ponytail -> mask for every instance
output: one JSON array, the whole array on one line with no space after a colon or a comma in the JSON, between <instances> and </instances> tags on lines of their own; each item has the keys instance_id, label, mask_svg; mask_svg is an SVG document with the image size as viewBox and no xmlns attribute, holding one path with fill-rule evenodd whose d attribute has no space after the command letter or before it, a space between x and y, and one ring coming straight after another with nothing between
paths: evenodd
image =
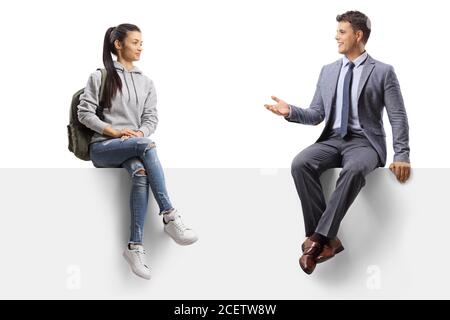
<instances>
[{"instance_id":1,"label":"ponytail","mask_svg":"<svg viewBox=\"0 0 450 320\"><path fill-rule=\"evenodd\" d=\"M122 89L122 82L119 75L116 70L111 54L118 56L114 43L117 40L122 43L123 43L129 31L136 31L141 32L139 28L135 25L131 24L121 24L116 27L111 27L106 31L104 39L103 52L103 62L107 72L107 76L105 85L104 92L101 103L104 108L111 108L111 101L115 96L118 90L121 91Z\"/></svg>"},{"instance_id":2,"label":"ponytail","mask_svg":"<svg viewBox=\"0 0 450 320\"><path fill-rule=\"evenodd\" d=\"M112 58L111 53L116 54L116 50L114 44L115 39L114 31L115 27L111 27L106 31L104 39L103 52L103 61L105 68L107 72L106 83L105 82L104 92L101 103L104 108L111 108L111 102L115 95L117 91L122 89L122 83L120 78L115 68Z\"/></svg>"}]
</instances>

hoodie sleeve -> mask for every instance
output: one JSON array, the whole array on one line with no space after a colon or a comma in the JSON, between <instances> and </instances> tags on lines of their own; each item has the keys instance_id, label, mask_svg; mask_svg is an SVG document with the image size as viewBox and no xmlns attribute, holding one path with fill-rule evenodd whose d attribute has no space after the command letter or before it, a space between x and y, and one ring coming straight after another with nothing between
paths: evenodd
<instances>
[{"instance_id":1,"label":"hoodie sleeve","mask_svg":"<svg viewBox=\"0 0 450 320\"><path fill-rule=\"evenodd\" d=\"M144 106L143 112L141 116L141 125L138 130L142 131L144 133L144 137L147 137L154 133L156 129L158 121L157 109L156 108L157 100L156 93L153 81L150 80L150 91L147 96L145 101Z\"/></svg>"},{"instance_id":2,"label":"hoodie sleeve","mask_svg":"<svg viewBox=\"0 0 450 320\"><path fill-rule=\"evenodd\" d=\"M99 119L100 118L96 115L96 111L99 104L99 94L101 83L101 75L100 71L95 71L97 72L92 73L89 78L83 94L80 97L80 103L78 106L78 112L77 112L79 121L87 127L100 134L103 134L103 131L109 124Z\"/></svg>"}]
</instances>

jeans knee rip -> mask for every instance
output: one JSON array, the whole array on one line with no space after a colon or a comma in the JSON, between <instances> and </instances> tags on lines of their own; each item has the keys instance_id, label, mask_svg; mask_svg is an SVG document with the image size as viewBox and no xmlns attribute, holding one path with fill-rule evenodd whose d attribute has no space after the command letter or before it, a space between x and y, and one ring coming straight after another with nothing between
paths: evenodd
<instances>
[{"instance_id":1,"label":"jeans knee rip","mask_svg":"<svg viewBox=\"0 0 450 320\"><path fill-rule=\"evenodd\" d=\"M150 142L152 143L148 144L144 150L143 154L145 155L146 152L151 149L156 148L156 146L155 142Z\"/></svg>"},{"instance_id":2,"label":"jeans knee rip","mask_svg":"<svg viewBox=\"0 0 450 320\"><path fill-rule=\"evenodd\" d=\"M137 169L133 172L132 177L141 176L147 176L146 173L145 169L141 168L140 168L138 169Z\"/></svg>"}]
</instances>

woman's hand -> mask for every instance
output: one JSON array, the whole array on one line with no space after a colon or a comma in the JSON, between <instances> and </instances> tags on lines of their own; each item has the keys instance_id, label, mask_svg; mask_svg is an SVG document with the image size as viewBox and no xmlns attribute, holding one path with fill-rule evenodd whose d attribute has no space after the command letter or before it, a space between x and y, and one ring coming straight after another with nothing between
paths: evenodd
<instances>
[{"instance_id":1,"label":"woman's hand","mask_svg":"<svg viewBox=\"0 0 450 320\"><path fill-rule=\"evenodd\" d=\"M120 137L123 139L127 139L131 137L144 137L144 133L143 132L138 130L138 131L129 130L133 133L132 134L128 132Z\"/></svg>"},{"instance_id":2,"label":"woman's hand","mask_svg":"<svg viewBox=\"0 0 450 320\"><path fill-rule=\"evenodd\" d=\"M131 137L143 137L144 135L144 133L143 132L138 130L138 131L131 130L126 128L119 131L119 134L122 136L118 136L123 140L126 140Z\"/></svg>"},{"instance_id":3,"label":"woman's hand","mask_svg":"<svg viewBox=\"0 0 450 320\"><path fill-rule=\"evenodd\" d=\"M126 136L127 137L140 137L140 136L137 132L127 128L123 128L125 129L117 130L117 135L116 137L118 138Z\"/></svg>"},{"instance_id":4,"label":"woman's hand","mask_svg":"<svg viewBox=\"0 0 450 320\"><path fill-rule=\"evenodd\" d=\"M109 126L104 129L103 133L104 135L108 135L114 138L121 138L126 139L132 137L143 137L144 133L141 131L136 131L126 128L118 130L119 129L115 129L110 126Z\"/></svg>"}]
</instances>

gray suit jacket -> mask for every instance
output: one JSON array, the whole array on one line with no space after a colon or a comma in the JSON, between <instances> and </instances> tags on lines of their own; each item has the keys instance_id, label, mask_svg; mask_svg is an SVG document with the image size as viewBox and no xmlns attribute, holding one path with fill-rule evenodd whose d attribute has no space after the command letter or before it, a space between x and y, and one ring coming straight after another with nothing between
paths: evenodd
<instances>
[{"instance_id":1,"label":"gray suit jacket","mask_svg":"<svg viewBox=\"0 0 450 320\"><path fill-rule=\"evenodd\" d=\"M383 110L385 106L392 129L394 153L394 161L400 161L409 162L409 128L407 116L398 80L392 66L382 63L368 56L360 79L358 91L358 114L360 124L366 136L379 155L381 167L386 165L386 138L383 123ZM342 63L342 58L334 63L324 66L321 71L313 99L309 108L304 109L299 107L291 106L291 114L284 118L291 122L313 125L317 125L325 120L326 124L322 134L316 142L323 140L332 120L330 115L335 104L337 85Z\"/></svg>"}]
</instances>

